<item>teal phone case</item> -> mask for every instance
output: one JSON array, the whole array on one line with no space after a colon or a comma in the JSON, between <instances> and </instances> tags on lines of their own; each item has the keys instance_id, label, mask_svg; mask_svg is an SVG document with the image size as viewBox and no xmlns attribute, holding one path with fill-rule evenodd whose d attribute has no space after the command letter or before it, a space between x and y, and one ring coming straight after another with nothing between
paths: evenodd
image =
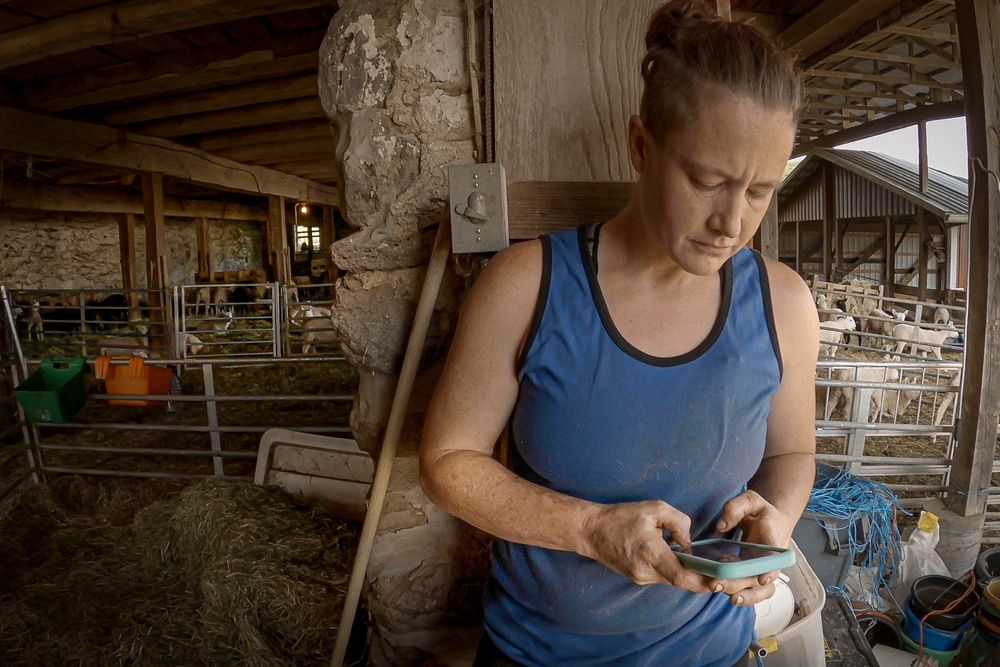
<instances>
[{"instance_id":1,"label":"teal phone case","mask_svg":"<svg viewBox=\"0 0 1000 667\"><path fill-rule=\"evenodd\" d=\"M713 578L722 579L734 579L752 577L778 570L794 565L796 561L795 552L790 549L781 549L776 547L745 542L739 542L720 538L693 542L692 546L720 543L726 543L750 546L770 550L780 549L767 556L763 556L744 561L730 562L722 562L703 558L682 552L677 545L672 547L676 556L685 568Z\"/></svg>"}]
</instances>

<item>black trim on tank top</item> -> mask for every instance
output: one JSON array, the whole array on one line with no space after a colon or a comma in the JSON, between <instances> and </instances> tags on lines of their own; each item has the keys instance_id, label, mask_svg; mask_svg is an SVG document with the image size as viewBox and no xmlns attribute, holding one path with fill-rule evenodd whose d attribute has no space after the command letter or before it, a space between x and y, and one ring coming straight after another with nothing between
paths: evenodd
<instances>
[{"instance_id":1,"label":"black trim on tank top","mask_svg":"<svg viewBox=\"0 0 1000 667\"><path fill-rule=\"evenodd\" d=\"M769 280L765 262L761 254L757 250L752 250L753 256L757 264L760 278L760 285L763 301L764 310L766 322L779 370L779 383L783 375L783 366L781 353L776 328L773 311L772 297L770 289Z\"/></svg>"},{"instance_id":2,"label":"black trim on tank top","mask_svg":"<svg viewBox=\"0 0 1000 667\"><path fill-rule=\"evenodd\" d=\"M538 298L532 318L528 334L518 359L518 368L523 367L526 356L534 341L539 330L547 302L551 280L552 262L552 254L551 239L547 236L538 237L541 243L543 252L542 259L542 272Z\"/></svg>"},{"instance_id":3,"label":"black trim on tank top","mask_svg":"<svg viewBox=\"0 0 1000 667\"><path fill-rule=\"evenodd\" d=\"M619 331L612 318L597 278L596 265L596 252L600 227L606 223L602 222L597 225L583 225L578 228L578 244L593 299L606 332L620 349L637 360L650 365L665 367L681 365L695 360L711 348L720 336L729 315L732 298L733 272L732 258L728 259L720 270L722 299L719 310L712 328L704 340L693 349L683 354L669 357L659 357L648 354L630 344ZM592 246L594 250L588 253L588 246Z\"/></svg>"}]
</instances>

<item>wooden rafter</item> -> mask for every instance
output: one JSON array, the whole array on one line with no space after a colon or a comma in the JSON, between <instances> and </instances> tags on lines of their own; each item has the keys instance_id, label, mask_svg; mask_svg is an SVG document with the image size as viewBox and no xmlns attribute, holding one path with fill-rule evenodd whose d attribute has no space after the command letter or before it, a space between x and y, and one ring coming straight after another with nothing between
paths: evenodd
<instances>
[{"instance_id":1,"label":"wooden rafter","mask_svg":"<svg viewBox=\"0 0 1000 667\"><path fill-rule=\"evenodd\" d=\"M131 171L158 173L224 189L261 194L286 196L292 199L324 204L339 205L339 192L334 188L262 167L242 164L189 147L153 137L121 132L116 129L84 122L66 120L18 110L0 107L0 149L37 156L75 161Z\"/></svg>"},{"instance_id":2,"label":"wooden rafter","mask_svg":"<svg viewBox=\"0 0 1000 667\"><path fill-rule=\"evenodd\" d=\"M317 95L294 100L257 105L228 110L195 114L156 121L134 127L136 132L157 137L170 138L196 134L204 134L222 130L245 128L287 121L326 118Z\"/></svg>"},{"instance_id":3,"label":"wooden rafter","mask_svg":"<svg viewBox=\"0 0 1000 667\"><path fill-rule=\"evenodd\" d=\"M121 41L123 34L134 39L208 25L254 17L273 13L279 8L283 11L333 5L332 0L287 0L278 6L273 2L262 0L175 0L168 2L157 0L132 0L132 1L83 10L6 32L0 42L0 61L6 68L40 60L45 58Z\"/></svg>"},{"instance_id":4,"label":"wooden rafter","mask_svg":"<svg viewBox=\"0 0 1000 667\"><path fill-rule=\"evenodd\" d=\"M318 95L316 71L283 78L273 79L173 97L127 106L119 110L106 114L101 118L104 124L115 126L128 125L165 118L220 110Z\"/></svg>"},{"instance_id":5,"label":"wooden rafter","mask_svg":"<svg viewBox=\"0 0 1000 667\"><path fill-rule=\"evenodd\" d=\"M785 44L799 53L800 57L805 59L842 37L866 21L872 19L896 4L896 0L854 0L850 3L843 0L824 0L782 32L781 37Z\"/></svg>"}]
</instances>

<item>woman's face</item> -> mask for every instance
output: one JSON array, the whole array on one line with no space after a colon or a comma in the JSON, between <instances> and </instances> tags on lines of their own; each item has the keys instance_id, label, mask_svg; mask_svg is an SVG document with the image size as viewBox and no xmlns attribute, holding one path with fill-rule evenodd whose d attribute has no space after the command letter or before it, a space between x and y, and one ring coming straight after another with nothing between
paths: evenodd
<instances>
[{"instance_id":1,"label":"woman's face","mask_svg":"<svg viewBox=\"0 0 1000 667\"><path fill-rule=\"evenodd\" d=\"M695 275L711 275L749 241L759 226L774 192L780 181L794 142L794 124L792 114L765 108L748 98L735 95L720 85L700 84L697 120L668 134L660 147L636 115L630 121L630 147L633 165L639 173L639 211L645 236L684 270Z\"/></svg>"}]
</instances>

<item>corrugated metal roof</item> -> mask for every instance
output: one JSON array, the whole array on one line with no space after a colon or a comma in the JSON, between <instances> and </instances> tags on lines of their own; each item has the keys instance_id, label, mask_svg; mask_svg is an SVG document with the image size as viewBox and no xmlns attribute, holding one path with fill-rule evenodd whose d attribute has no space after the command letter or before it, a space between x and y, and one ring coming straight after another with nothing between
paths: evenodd
<instances>
[{"instance_id":1,"label":"corrugated metal roof","mask_svg":"<svg viewBox=\"0 0 1000 667\"><path fill-rule=\"evenodd\" d=\"M919 166L900 159L869 151L830 149L817 149L808 155L787 178L779 190L779 205L793 195L795 191L819 166L824 160L871 180L937 215L947 221L959 222L968 217L968 180L934 169L928 169L928 192L922 193L919 187Z\"/></svg>"}]
</instances>

